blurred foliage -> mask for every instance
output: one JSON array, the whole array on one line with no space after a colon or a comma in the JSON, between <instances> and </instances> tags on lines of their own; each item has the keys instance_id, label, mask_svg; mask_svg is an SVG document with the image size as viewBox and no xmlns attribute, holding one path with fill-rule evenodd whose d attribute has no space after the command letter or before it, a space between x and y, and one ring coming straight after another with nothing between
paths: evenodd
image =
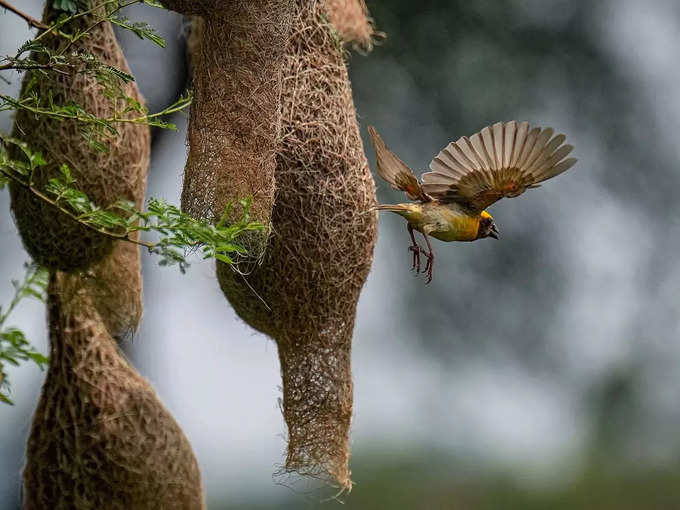
<instances>
[{"instance_id":1,"label":"blurred foliage","mask_svg":"<svg viewBox=\"0 0 680 510\"><path fill-rule=\"evenodd\" d=\"M377 25L388 37L367 58L351 56L350 69L360 119L377 127L389 145L418 173L446 143L498 120L527 120L565 132L580 160L576 168L538 191L529 192L516 200L505 200L492 207L504 239L490 247L482 242L452 246L436 243L438 265L434 283L425 290L408 278L408 238L403 222L383 215L379 228L395 230L390 249L404 266L397 279L414 333L413 339L450 373L476 360L489 370L511 367L539 384L563 389L586 409L591 432L585 442L599 461L615 465L625 459L631 466L637 464L641 438L657 436L654 448L667 452L658 456L667 459L680 448L675 428L680 425L679 410L650 404L652 388L674 373L672 358L677 365L677 303L658 301L658 287L674 270L678 236L668 234L673 218L680 217L675 191L680 183L680 172L674 171L675 156L660 143L647 143L661 128L656 112L646 100L638 75L619 61L606 32L618 3L576 1L504 0L408 2L375 0L368 4ZM568 255L579 250L587 257L603 257L601 273L591 276L606 283L608 257L618 258L616 265L636 261L623 277L640 283L634 305L599 320L617 322L610 330L622 331L616 341L631 346L620 361L594 368L584 367L576 347L566 347L569 331L558 320L568 310L609 305L576 291L573 282L588 278ZM639 262L608 243L605 230L602 254L579 235L586 230L569 217L573 207L578 209L578 217L595 220L606 205L624 203L627 217L615 218L616 223L639 220L654 243L642 249L636 242L637 233L631 230L627 252L642 254ZM591 326L593 343L602 340L597 319L587 324L573 323L574 335L584 335ZM379 202L402 201L402 197L377 178ZM575 182L588 183L589 195L562 195L550 204L549 192L582 190ZM372 148L366 143L369 160L373 158Z\"/></svg>"},{"instance_id":2,"label":"blurred foliage","mask_svg":"<svg viewBox=\"0 0 680 510\"><path fill-rule=\"evenodd\" d=\"M366 59L353 57L351 67L360 114L393 132L392 140L410 140L416 147L395 147L400 154L417 149L416 171L421 170L447 142L497 121L517 118L541 124L555 120L535 117L536 113L553 110L555 116L587 111L587 117L574 116L568 141L575 129L585 122L601 136L602 143L623 147L628 133L614 127L626 122L631 84L617 72L588 20L593 14L590 2L578 1L564 6L554 24L530 23L526 12L533 6L543 12L548 8L531 1L524 10L518 0L467 2L438 0L424 4L407 2L371 2L371 11L380 29L387 33L387 40ZM544 231L554 228L546 218L521 216L521 222L507 215L497 218L502 232L507 224L513 231L494 247L495 257L460 256L478 247L437 245L439 280L450 281L451 285L434 285L426 292L413 288L420 312L417 316L425 345L437 358L449 363L473 354L482 352L498 339L531 369L540 369L553 361L548 350L551 321L545 320L560 303L568 274L561 273L560 260L551 256ZM581 161L572 172L594 172L607 182L611 191L630 194L630 187L622 185L621 168L588 169L588 162ZM504 305L493 310L494 319L481 326L474 308L482 303L498 303ZM525 204L499 204L496 208L527 208L525 195L518 199ZM442 134L438 140L422 140L418 132ZM513 295L521 294L523 309L513 310ZM399 199L398 193L379 193L383 200ZM446 269L457 266L476 278ZM514 287L518 273L522 274L521 288ZM378 181L379 191L388 188Z\"/></svg>"},{"instance_id":3,"label":"blurred foliage","mask_svg":"<svg viewBox=\"0 0 680 510\"><path fill-rule=\"evenodd\" d=\"M533 488L519 484L510 475L482 473L475 469L466 469L454 459L433 455L429 458L407 458L386 460L379 454L370 460L365 458L354 463L353 474L358 481L350 494L341 495L338 501L322 501L314 494L292 494L285 500L270 504L234 505L215 501L209 504L210 509L251 510L302 510L307 509L390 510L642 510L678 508L680 497L680 469L643 471L623 474L611 473L602 466L592 465L576 479L563 480L554 487Z\"/></svg>"},{"instance_id":4,"label":"blurred foliage","mask_svg":"<svg viewBox=\"0 0 680 510\"><path fill-rule=\"evenodd\" d=\"M665 96L649 101L637 69L614 53L608 31L622 21L614 15L635 2L592 2L585 0L431 0L426 2L367 0L372 15L387 38L367 57L351 55L349 65L361 125L374 124L394 151L418 173L444 145L493 121L514 119L552 126L566 133L581 161L573 171L541 189L492 208L504 237L491 248L483 243L436 245L438 260L436 280L426 289L408 275L408 235L399 218L380 217L381 238L392 230L389 249L405 274L395 273L391 287L383 290L386 314L409 325L412 341L441 365L443 374L477 362L486 370L517 368L538 386L548 385L575 396L585 421L585 447L574 452L585 461L542 490L522 482L521 459L516 470L503 473L424 451L419 458L396 459L384 453L353 458L354 491L341 497L345 504L318 503L320 497L291 492L287 500L249 505L212 501L208 508L252 510L322 508L371 509L512 510L642 510L678 507L680 482L679 447L680 408L677 404L678 310L675 254L679 248L680 205L675 196L680 179L675 146L663 142L671 131L659 116L659 104L673 112ZM589 272L570 259L577 248L590 257L602 259L599 272L622 263L636 293L634 303L613 316L599 311L608 307L572 284L577 278L604 281L603 300L616 301L616 282ZM568 343L578 335L591 334L593 343L604 339L597 329L615 320L626 349L619 360L596 368L584 367L589 359ZM609 204L622 204L626 213L603 225L604 248L583 237L582 217L594 222ZM556 328L560 313L579 306L594 308L593 331L584 330L577 313L572 324ZM642 6L646 11L670 10L669 23L679 26L680 8L668 2ZM383 203L402 199L377 179L379 198ZM653 28L634 25L629 48L637 49L639 37ZM641 46L642 58L659 63L659 75L675 73ZM608 231L624 225L624 243L610 243ZM507 391L507 399L523 398ZM365 144L372 165L371 144ZM479 397L479 407L491 405Z\"/></svg>"}]
</instances>

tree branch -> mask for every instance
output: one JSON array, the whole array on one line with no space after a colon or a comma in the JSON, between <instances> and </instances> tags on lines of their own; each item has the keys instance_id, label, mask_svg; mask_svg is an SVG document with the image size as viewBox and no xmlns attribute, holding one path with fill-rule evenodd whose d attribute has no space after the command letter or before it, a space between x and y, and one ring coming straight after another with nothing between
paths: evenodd
<instances>
[{"instance_id":1,"label":"tree branch","mask_svg":"<svg viewBox=\"0 0 680 510\"><path fill-rule=\"evenodd\" d=\"M29 26L40 29L48 29L47 25L43 24L38 20L23 12L11 5L5 0L0 0L0 6L10 11L24 19L29 25Z\"/></svg>"}]
</instances>

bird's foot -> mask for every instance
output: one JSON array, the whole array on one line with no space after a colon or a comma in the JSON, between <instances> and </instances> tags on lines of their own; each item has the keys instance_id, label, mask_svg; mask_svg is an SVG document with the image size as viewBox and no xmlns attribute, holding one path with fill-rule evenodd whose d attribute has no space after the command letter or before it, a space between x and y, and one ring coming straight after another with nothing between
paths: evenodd
<instances>
[{"instance_id":1,"label":"bird's foot","mask_svg":"<svg viewBox=\"0 0 680 510\"><path fill-rule=\"evenodd\" d=\"M424 271L427 275L427 280L426 284L429 284L432 280L433 276L432 271L433 273L434 254L433 252L425 253L424 249L423 252L426 255L427 259L426 265Z\"/></svg>"},{"instance_id":2,"label":"bird's foot","mask_svg":"<svg viewBox=\"0 0 680 510\"><path fill-rule=\"evenodd\" d=\"M425 251L421 247L416 244L409 246L408 250L413 252L413 259L412 266L411 270L416 269L416 273L420 273L420 253Z\"/></svg>"}]
</instances>

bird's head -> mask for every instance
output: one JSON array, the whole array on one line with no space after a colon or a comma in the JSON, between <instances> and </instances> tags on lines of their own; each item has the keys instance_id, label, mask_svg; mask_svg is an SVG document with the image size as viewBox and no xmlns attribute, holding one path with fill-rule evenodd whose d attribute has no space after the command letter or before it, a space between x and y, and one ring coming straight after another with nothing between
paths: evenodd
<instances>
[{"instance_id":1,"label":"bird's head","mask_svg":"<svg viewBox=\"0 0 680 510\"><path fill-rule=\"evenodd\" d=\"M498 240L500 235L493 218L487 211L483 211L480 215L480 219L478 228L477 239L479 239L487 237L491 237Z\"/></svg>"}]
</instances>

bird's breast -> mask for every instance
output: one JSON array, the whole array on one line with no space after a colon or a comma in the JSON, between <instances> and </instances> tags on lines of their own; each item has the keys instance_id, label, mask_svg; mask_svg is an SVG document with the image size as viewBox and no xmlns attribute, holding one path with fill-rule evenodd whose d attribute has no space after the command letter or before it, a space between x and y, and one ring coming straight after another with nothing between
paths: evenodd
<instances>
[{"instance_id":1,"label":"bird's breast","mask_svg":"<svg viewBox=\"0 0 680 510\"><path fill-rule=\"evenodd\" d=\"M479 218L476 216L472 216L457 208L453 208L438 204L432 204L423 208L423 221L422 230L429 230L431 236L443 241L471 241L477 238L479 223Z\"/></svg>"}]
</instances>

